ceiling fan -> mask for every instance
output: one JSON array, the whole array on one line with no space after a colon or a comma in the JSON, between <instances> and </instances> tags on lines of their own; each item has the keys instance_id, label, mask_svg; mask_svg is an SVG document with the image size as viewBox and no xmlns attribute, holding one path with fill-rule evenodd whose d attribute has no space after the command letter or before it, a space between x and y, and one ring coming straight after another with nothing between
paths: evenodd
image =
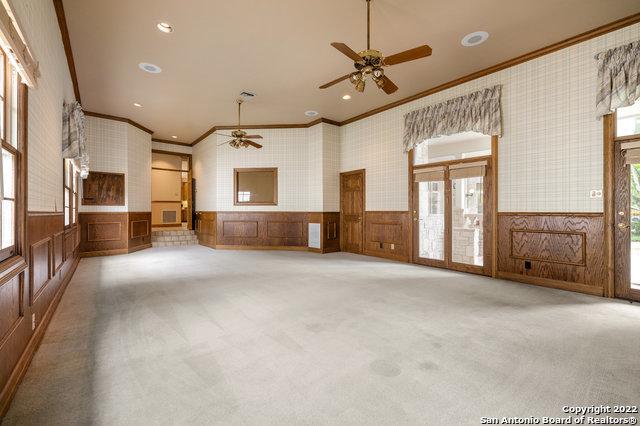
<instances>
[{"instance_id":1,"label":"ceiling fan","mask_svg":"<svg viewBox=\"0 0 640 426\"><path fill-rule=\"evenodd\" d=\"M232 147L237 149L242 148L248 148L250 145L258 149L262 148L262 145L258 144L250 139L262 139L262 136L258 135L247 135L247 133L241 129L241 108L243 101L242 99L237 99L238 109L238 129L233 131L230 135L215 132L215 134L229 137L234 138L228 141L218 145L219 146L223 145L228 144Z\"/></svg>"},{"instance_id":2,"label":"ceiling fan","mask_svg":"<svg viewBox=\"0 0 640 426\"><path fill-rule=\"evenodd\" d=\"M381 52L370 48L370 8L371 0L366 0L367 4L367 49L358 53L354 51L344 43L335 42L330 44L336 49L354 61L356 71L334 80L320 87L320 89L325 89L347 79L355 86L356 91L363 92L365 88L367 78L370 74L372 79L386 94L391 94L399 89L385 74L383 67L394 65L430 56L433 50L427 45L420 46L388 57L384 57Z\"/></svg>"}]
</instances>

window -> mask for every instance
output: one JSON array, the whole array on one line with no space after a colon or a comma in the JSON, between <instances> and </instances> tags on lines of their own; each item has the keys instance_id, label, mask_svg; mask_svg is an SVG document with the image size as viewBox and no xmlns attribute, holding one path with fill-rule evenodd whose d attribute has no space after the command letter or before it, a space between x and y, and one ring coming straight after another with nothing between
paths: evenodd
<instances>
[{"instance_id":1,"label":"window","mask_svg":"<svg viewBox=\"0 0 640 426\"><path fill-rule=\"evenodd\" d=\"M278 182L277 175L277 168L253 168L249 169L234 169L234 205L277 205L277 186Z\"/></svg>"},{"instance_id":2,"label":"window","mask_svg":"<svg viewBox=\"0 0 640 426\"><path fill-rule=\"evenodd\" d=\"M64 204L65 228L76 224L78 216L78 190L79 182L78 184L79 173L72 160L70 159L64 159Z\"/></svg>"},{"instance_id":3,"label":"window","mask_svg":"<svg viewBox=\"0 0 640 426\"><path fill-rule=\"evenodd\" d=\"M636 135L640 135L640 101L638 101L633 105L617 109L616 114L616 137L624 137Z\"/></svg>"},{"instance_id":4,"label":"window","mask_svg":"<svg viewBox=\"0 0 640 426\"><path fill-rule=\"evenodd\" d=\"M0 262L17 254L17 250L18 208L24 203L24 199L19 199L19 194L24 194L19 189L21 173L24 173L22 162L22 153L24 148L19 141L19 97L21 78L11 64L6 56L0 50L0 135L2 146L0 198L1 198L1 217L2 223L0 231Z\"/></svg>"},{"instance_id":5,"label":"window","mask_svg":"<svg viewBox=\"0 0 640 426\"><path fill-rule=\"evenodd\" d=\"M484 135L480 133L472 132L464 132L458 134L430 139L426 140L417 146L414 151L414 165L418 165L478 157L491 155L491 136Z\"/></svg>"}]
</instances>

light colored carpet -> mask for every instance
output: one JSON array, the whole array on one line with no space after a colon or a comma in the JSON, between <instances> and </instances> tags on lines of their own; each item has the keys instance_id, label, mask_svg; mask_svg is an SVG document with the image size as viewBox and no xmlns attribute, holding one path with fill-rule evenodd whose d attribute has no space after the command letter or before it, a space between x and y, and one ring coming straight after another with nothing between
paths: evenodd
<instances>
[{"instance_id":1,"label":"light colored carpet","mask_svg":"<svg viewBox=\"0 0 640 426\"><path fill-rule=\"evenodd\" d=\"M428 424L433 425L480 424L481 416L563 416L561 406L573 404L637 404L640 393L640 306L505 281L346 254L319 255L301 252L215 251L200 246L151 249L128 255L82 260L6 417L5 424Z\"/></svg>"}]
</instances>

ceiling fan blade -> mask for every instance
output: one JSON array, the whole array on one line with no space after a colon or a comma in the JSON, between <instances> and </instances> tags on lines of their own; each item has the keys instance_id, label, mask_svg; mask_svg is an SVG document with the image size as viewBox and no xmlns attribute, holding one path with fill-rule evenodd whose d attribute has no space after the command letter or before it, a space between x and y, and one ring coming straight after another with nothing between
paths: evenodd
<instances>
[{"instance_id":1,"label":"ceiling fan blade","mask_svg":"<svg viewBox=\"0 0 640 426\"><path fill-rule=\"evenodd\" d=\"M231 140L230 140L226 142L220 144L217 146L221 146L227 144L228 144L234 141L233 139Z\"/></svg>"},{"instance_id":2,"label":"ceiling fan blade","mask_svg":"<svg viewBox=\"0 0 640 426\"><path fill-rule=\"evenodd\" d=\"M349 78L350 77L350 73L346 75L341 77L328 83L321 86L320 85L320 89L324 89L332 86Z\"/></svg>"},{"instance_id":3,"label":"ceiling fan blade","mask_svg":"<svg viewBox=\"0 0 640 426\"><path fill-rule=\"evenodd\" d=\"M363 61L363 58L354 51L344 43L333 42L331 45L345 55L354 61L357 62Z\"/></svg>"},{"instance_id":4,"label":"ceiling fan blade","mask_svg":"<svg viewBox=\"0 0 640 426\"><path fill-rule=\"evenodd\" d=\"M223 136L233 138L233 135L224 134L222 133L214 132L215 135Z\"/></svg>"},{"instance_id":5,"label":"ceiling fan blade","mask_svg":"<svg viewBox=\"0 0 640 426\"><path fill-rule=\"evenodd\" d=\"M389 66L426 57L431 55L432 49L428 45L424 45L419 47L402 52L385 58L384 63Z\"/></svg>"},{"instance_id":6,"label":"ceiling fan blade","mask_svg":"<svg viewBox=\"0 0 640 426\"><path fill-rule=\"evenodd\" d=\"M258 149L262 148L262 145L259 144L250 140L246 139L242 139L242 143L243 142L254 147Z\"/></svg>"},{"instance_id":7,"label":"ceiling fan blade","mask_svg":"<svg viewBox=\"0 0 640 426\"><path fill-rule=\"evenodd\" d=\"M386 75L382 77L382 82L383 80L384 84L382 88L387 94L391 94L397 91L399 89L398 88Z\"/></svg>"},{"instance_id":8,"label":"ceiling fan blade","mask_svg":"<svg viewBox=\"0 0 640 426\"><path fill-rule=\"evenodd\" d=\"M263 137L259 135L248 135L243 137L246 139L263 139Z\"/></svg>"}]
</instances>

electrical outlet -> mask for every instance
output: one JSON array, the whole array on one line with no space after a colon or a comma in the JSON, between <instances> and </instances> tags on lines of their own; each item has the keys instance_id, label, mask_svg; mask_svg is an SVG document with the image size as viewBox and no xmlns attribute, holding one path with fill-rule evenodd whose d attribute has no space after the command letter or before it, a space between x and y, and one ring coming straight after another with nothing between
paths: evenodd
<instances>
[{"instance_id":1,"label":"electrical outlet","mask_svg":"<svg viewBox=\"0 0 640 426\"><path fill-rule=\"evenodd\" d=\"M32 326L32 331L35 330L36 326L36 314L34 313L32 313L32 318L31 316L32 321L31 328Z\"/></svg>"},{"instance_id":2,"label":"electrical outlet","mask_svg":"<svg viewBox=\"0 0 640 426\"><path fill-rule=\"evenodd\" d=\"M391 243L393 244L390 244L390 248L391 250L395 250L395 244Z\"/></svg>"},{"instance_id":3,"label":"electrical outlet","mask_svg":"<svg viewBox=\"0 0 640 426\"><path fill-rule=\"evenodd\" d=\"M597 198L602 198L603 196L603 191L600 189L595 189L590 191L590 198L594 199Z\"/></svg>"},{"instance_id":4,"label":"electrical outlet","mask_svg":"<svg viewBox=\"0 0 640 426\"><path fill-rule=\"evenodd\" d=\"M525 260L524 265L525 270L529 270L533 267L532 266L531 260Z\"/></svg>"}]
</instances>

